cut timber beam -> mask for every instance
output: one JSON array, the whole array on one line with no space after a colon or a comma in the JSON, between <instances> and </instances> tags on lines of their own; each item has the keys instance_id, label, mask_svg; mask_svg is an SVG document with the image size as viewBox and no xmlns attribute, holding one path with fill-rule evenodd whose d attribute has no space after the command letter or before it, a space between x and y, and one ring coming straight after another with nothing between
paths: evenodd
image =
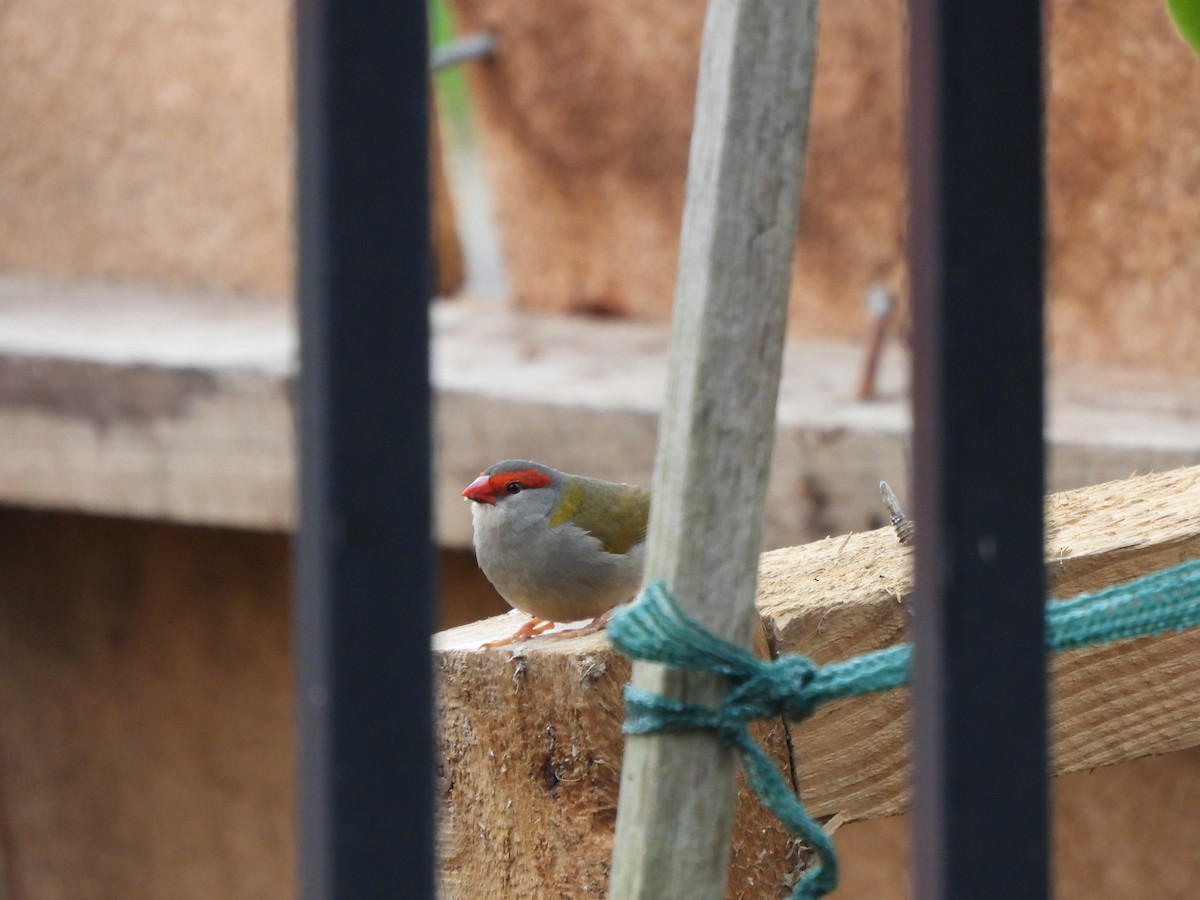
<instances>
[{"instance_id":1,"label":"cut timber beam","mask_svg":"<svg viewBox=\"0 0 1200 900\"><path fill-rule=\"evenodd\" d=\"M440 687L441 804L439 877L445 898L478 896L479 885L492 884L495 896L552 896L559 889L578 895L605 892L621 747L622 691L630 666L600 635L479 652L479 643L510 633L513 621L500 617L442 633L435 638L434 652ZM1052 661L1054 773L1093 768L1200 744L1200 630L1063 653ZM899 546L889 528L766 553L760 563L758 607L777 652L798 652L829 663L905 640L912 550ZM1063 598L1127 580L1200 556L1200 466L1051 495L1046 506L1048 576L1053 596ZM897 692L838 701L788 730L765 727L768 747L785 772L794 766L806 805L818 817L842 813L850 820L901 813L906 803L906 691ZM770 897L789 878L798 856L786 836L743 792L738 805L729 896Z\"/></svg>"},{"instance_id":2,"label":"cut timber beam","mask_svg":"<svg viewBox=\"0 0 1200 900\"><path fill-rule=\"evenodd\" d=\"M292 378L296 364L292 307L285 299L2 276L0 291L0 503L246 528L289 529L293 521ZM464 298L432 304L433 378L437 396L435 497L437 538L442 547L468 547L471 521L459 492L485 464L507 456L540 459L565 470L649 485L665 381L666 330L630 322L517 313L502 303ZM764 528L765 546L778 547L884 523L874 483L883 477L906 498L908 406L904 382L907 361L899 348L890 346L883 356L876 401L855 399L862 350L848 343L792 339L785 351ZM1049 399L1049 486L1056 490L1200 463L1200 380L1125 371L1072 369L1054 372Z\"/></svg>"}]
</instances>

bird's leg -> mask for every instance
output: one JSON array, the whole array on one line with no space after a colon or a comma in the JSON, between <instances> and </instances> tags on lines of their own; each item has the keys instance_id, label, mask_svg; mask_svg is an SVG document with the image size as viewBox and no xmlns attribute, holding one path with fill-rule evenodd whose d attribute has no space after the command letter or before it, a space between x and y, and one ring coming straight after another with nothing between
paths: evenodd
<instances>
[{"instance_id":1,"label":"bird's leg","mask_svg":"<svg viewBox=\"0 0 1200 900\"><path fill-rule=\"evenodd\" d=\"M537 636L554 627L555 622L534 617L527 620L518 630L508 637L483 644L479 649L489 649L513 643L523 642Z\"/></svg>"},{"instance_id":2,"label":"bird's leg","mask_svg":"<svg viewBox=\"0 0 1200 900\"><path fill-rule=\"evenodd\" d=\"M604 630L610 619L614 610L610 609L595 618L587 624L579 627L541 636L544 640L583 636Z\"/></svg>"},{"instance_id":3,"label":"bird's leg","mask_svg":"<svg viewBox=\"0 0 1200 900\"><path fill-rule=\"evenodd\" d=\"M493 641L481 645L480 649L489 649L530 640L535 637L540 637L545 640L584 636L604 630L614 610L609 610L580 627L552 633L545 633L555 626L555 622L532 617L519 629L507 638Z\"/></svg>"}]
</instances>

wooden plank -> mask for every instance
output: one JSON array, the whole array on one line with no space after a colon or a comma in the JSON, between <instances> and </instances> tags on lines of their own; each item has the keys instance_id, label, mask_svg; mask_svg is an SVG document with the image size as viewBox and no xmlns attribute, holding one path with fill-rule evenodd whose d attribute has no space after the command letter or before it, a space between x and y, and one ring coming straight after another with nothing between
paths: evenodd
<instances>
[{"instance_id":1,"label":"wooden plank","mask_svg":"<svg viewBox=\"0 0 1200 900\"><path fill-rule=\"evenodd\" d=\"M2 276L0 285L0 502L250 528L287 529L294 519L291 384L295 343L291 309L283 299ZM443 546L469 547L470 521L459 492L488 460L508 455L544 459L572 471L649 484L665 387L667 332L662 328L626 322L520 314L500 302L465 299L433 304L433 376L438 399L435 501L438 540ZM849 343L791 339L785 350L763 546L780 547L884 524L875 484L885 478L907 498L908 426L905 353L893 345L884 354L876 402L863 403L854 396L862 349ZM1056 491L1200 462L1200 381L1095 367L1054 372L1049 397L1050 487Z\"/></svg>"},{"instance_id":2,"label":"wooden plank","mask_svg":"<svg viewBox=\"0 0 1200 900\"><path fill-rule=\"evenodd\" d=\"M1200 691L1200 669L1176 676L1173 671L1200 650L1200 631L1063 654L1053 661L1055 772L1073 771L1200 743L1200 720L1180 708L1182 692ZM910 550L900 548L886 531L852 536L843 548L837 538L763 555L759 608L775 629L779 648L828 662L894 643L904 635L912 586ZM1200 555L1200 468L1196 467L1052 495L1046 507L1048 578L1052 595L1063 598L1130 579ZM846 812L851 819L898 813L905 804L907 709L906 692L898 692L830 705L816 722L793 729L798 768L806 802L815 814ZM1170 696L1147 674L1159 667L1170 673ZM1147 723L1134 729L1122 726L1123 716Z\"/></svg>"},{"instance_id":3,"label":"wooden plank","mask_svg":"<svg viewBox=\"0 0 1200 900\"><path fill-rule=\"evenodd\" d=\"M295 708L291 663L289 544L287 536L225 529L187 528L156 522L9 509L0 510L0 875L0 898L172 898L176 900L274 900L297 897L295 822Z\"/></svg>"},{"instance_id":4,"label":"wooden plank","mask_svg":"<svg viewBox=\"0 0 1200 900\"><path fill-rule=\"evenodd\" d=\"M620 761L620 689L629 667L601 637L527 645L519 654L475 650L481 642L512 632L512 621L499 617L437 635L434 652L440 687L440 741L445 766L441 804L442 884L462 884L493 864L512 874L496 888L496 896L543 896L558 888L582 891L581 871L601 893L612 828L611 812L599 816L586 802L608 810ZM1053 660L1052 711L1056 773L1089 769L1200 744L1200 629L1185 633L1073 651ZM890 529L840 536L761 556L757 605L780 652L800 652L826 663L905 639L913 551L898 545ZM1200 555L1200 466L1050 495L1046 505L1048 577L1054 596L1065 597L1133 578ZM807 807L818 817L842 812L851 820L901 813L906 803L907 748L906 691L839 701L790 729L791 755ZM762 897L772 892L749 884L745 861L786 859L787 842L766 827L743 796L735 821L733 874L728 896ZM570 787L549 798L532 746L552 733ZM495 834L486 847L478 838L484 828Z\"/></svg>"},{"instance_id":5,"label":"wooden plank","mask_svg":"<svg viewBox=\"0 0 1200 900\"><path fill-rule=\"evenodd\" d=\"M755 581L775 423L816 44L816 0L709 0L703 37L673 315L667 392L660 426L647 545L645 580L663 580L684 609L721 637L750 646L754 617ZM734 751L709 733L627 735L612 860L612 895L623 898L718 897L724 896L733 816ZM645 691L693 702L712 702L726 689L722 676L639 662L633 666L631 682Z\"/></svg>"},{"instance_id":6,"label":"wooden plank","mask_svg":"<svg viewBox=\"0 0 1200 900\"><path fill-rule=\"evenodd\" d=\"M0 498L11 503L241 527L278 527L292 520L292 422L289 381L294 367L295 338L290 307L283 300L201 292L169 292L99 283L58 283L5 276L0 281L0 427L4 451L0 456Z\"/></svg>"}]
</instances>

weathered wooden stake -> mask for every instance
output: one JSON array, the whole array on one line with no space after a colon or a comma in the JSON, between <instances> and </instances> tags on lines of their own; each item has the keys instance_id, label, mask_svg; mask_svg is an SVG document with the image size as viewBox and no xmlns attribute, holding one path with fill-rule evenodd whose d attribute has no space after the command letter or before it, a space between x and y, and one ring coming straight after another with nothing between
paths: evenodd
<instances>
[{"instance_id":1,"label":"weathered wooden stake","mask_svg":"<svg viewBox=\"0 0 1200 900\"><path fill-rule=\"evenodd\" d=\"M660 428L646 574L648 579L663 579L688 611L717 634L748 644L751 633L764 495L772 441L791 270L796 234L816 36L816 0L710 0L704 32L673 319L668 391ZM708 734L629 736L624 757L610 894L614 898L719 898L724 894L732 815L733 756ZM632 682L644 689L694 701L714 702L724 687L716 677L637 664Z\"/></svg>"}]
</instances>

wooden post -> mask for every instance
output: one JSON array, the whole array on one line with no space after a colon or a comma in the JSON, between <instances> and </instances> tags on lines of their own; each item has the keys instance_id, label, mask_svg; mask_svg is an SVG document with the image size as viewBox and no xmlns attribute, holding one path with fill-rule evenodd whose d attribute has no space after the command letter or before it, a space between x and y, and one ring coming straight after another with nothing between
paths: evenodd
<instances>
[{"instance_id":1,"label":"wooden post","mask_svg":"<svg viewBox=\"0 0 1200 900\"><path fill-rule=\"evenodd\" d=\"M750 643L763 503L772 443L792 259L794 251L816 37L816 0L711 0L705 24L675 299L667 397L660 427L646 573L648 579L664 579L688 612L722 637ZM610 895L619 898L718 898L724 895L732 816L733 756L708 734L629 736L622 773ZM714 702L724 688L717 677L638 663L631 679L639 688L694 701Z\"/></svg>"}]
</instances>

